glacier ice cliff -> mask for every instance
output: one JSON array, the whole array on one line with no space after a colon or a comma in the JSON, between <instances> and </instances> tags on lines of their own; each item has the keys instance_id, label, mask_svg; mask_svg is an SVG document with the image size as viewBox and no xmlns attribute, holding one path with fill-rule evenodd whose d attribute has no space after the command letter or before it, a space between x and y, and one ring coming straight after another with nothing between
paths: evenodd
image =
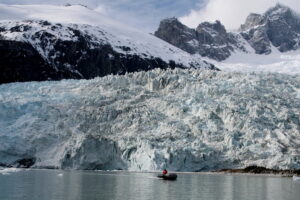
<instances>
[{"instance_id":1,"label":"glacier ice cliff","mask_svg":"<svg viewBox=\"0 0 300 200\"><path fill-rule=\"evenodd\" d=\"M272 168L300 168L300 75L287 75L276 73L246 73L183 69L165 70L156 69L152 71L131 73L120 76L110 76L88 80L66 80L54 82L43 82L13 83L0 85L0 166L15 166L29 163L38 168L88 169L111 170L115 169L151 171L166 168L179 171L200 171L256 165Z\"/></svg>"}]
</instances>

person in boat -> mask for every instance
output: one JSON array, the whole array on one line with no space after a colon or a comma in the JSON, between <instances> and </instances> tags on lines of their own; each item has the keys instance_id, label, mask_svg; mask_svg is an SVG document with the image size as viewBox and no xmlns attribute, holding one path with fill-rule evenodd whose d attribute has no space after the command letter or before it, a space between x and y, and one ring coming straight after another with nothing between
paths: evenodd
<instances>
[{"instance_id":1,"label":"person in boat","mask_svg":"<svg viewBox=\"0 0 300 200\"><path fill-rule=\"evenodd\" d=\"M164 177L166 175L167 175L168 172L165 168L162 173Z\"/></svg>"},{"instance_id":2,"label":"person in boat","mask_svg":"<svg viewBox=\"0 0 300 200\"><path fill-rule=\"evenodd\" d=\"M172 173L168 173L168 172L165 168L162 172L162 174L160 174L156 177L163 179L164 180L176 180L177 178L177 174Z\"/></svg>"}]
</instances>

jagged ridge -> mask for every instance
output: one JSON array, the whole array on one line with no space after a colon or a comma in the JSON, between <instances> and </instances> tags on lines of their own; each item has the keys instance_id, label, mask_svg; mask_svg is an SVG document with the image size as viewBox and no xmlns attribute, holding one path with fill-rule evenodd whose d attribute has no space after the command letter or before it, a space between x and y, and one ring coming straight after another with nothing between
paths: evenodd
<instances>
[{"instance_id":1,"label":"jagged ridge","mask_svg":"<svg viewBox=\"0 0 300 200\"><path fill-rule=\"evenodd\" d=\"M192 54L199 54L202 56L211 58L220 61L224 60L230 56L233 51L237 50L247 52L243 44L242 37L236 34L232 33L228 33L223 25L218 20L214 23L203 22L195 29L189 28L181 23L177 18L171 18L161 21L160 25L158 29L155 33L155 36L164 40L175 46L176 46Z\"/></svg>"},{"instance_id":2,"label":"jagged ridge","mask_svg":"<svg viewBox=\"0 0 300 200\"><path fill-rule=\"evenodd\" d=\"M249 53L246 48L250 45L256 54L270 54L272 51L272 46L276 47L280 52L284 52L299 49L300 39L300 19L299 15L289 8L278 3L276 6L271 8L262 15L253 13L247 17L245 24L241 25L238 33L227 32L223 25L218 20L214 23L205 22L200 24L197 29L191 29L183 25L178 20L173 18L161 21L159 28L155 33L156 36L192 54L198 54L218 61L222 61L228 58L235 52L240 52Z\"/></svg>"}]
</instances>

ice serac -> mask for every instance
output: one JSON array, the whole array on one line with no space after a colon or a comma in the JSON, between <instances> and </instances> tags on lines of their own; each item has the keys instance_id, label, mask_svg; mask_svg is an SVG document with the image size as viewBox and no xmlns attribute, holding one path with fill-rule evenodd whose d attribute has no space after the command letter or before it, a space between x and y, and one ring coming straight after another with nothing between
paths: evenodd
<instances>
[{"instance_id":1,"label":"ice serac","mask_svg":"<svg viewBox=\"0 0 300 200\"><path fill-rule=\"evenodd\" d=\"M166 167L171 170L186 171L201 171L225 168L240 168L252 165L281 169L300 168L300 75L287 75L276 73L237 73L206 70L161 70L157 69L152 71L131 73L121 76L108 76L91 80L67 80L56 82L37 82L1 84L0 92L0 166L26 166L46 168L97 169L110 170L114 169L135 170L158 170Z\"/></svg>"},{"instance_id":2,"label":"ice serac","mask_svg":"<svg viewBox=\"0 0 300 200\"><path fill-rule=\"evenodd\" d=\"M189 28L181 23L178 19L175 18L165 19L166 20L161 21L160 25L158 29L155 33L155 36L164 40L175 46L192 54L199 54L206 57L216 60L220 61L224 60L230 56L232 52L237 51L242 51L246 52L246 49L244 48L241 36L237 34L227 32L225 28L219 20L214 23L204 22L200 24L196 29Z\"/></svg>"},{"instance_id":3,"label":"ice serac","mask_svg":"<svg viewBox=\"0 0 300 200\"><path fill-rule=\"evenodd\" d=\"M200 56L193 56L161 40L150 34L141 32L138 30L121 25L106 18L99 13L95 11L82 6L68 6L28 5L16 6L0 5L0 12L4 13L2 17L8 15L6 20L0 21L0 83L23 81L57 80L66 79L87 79L110 74L124 74L127 72L132 72L157 68L165 69L168 68L203 68L216 69L214 66L202 60ZM12 16L18 14L17 20Z\"/></svg>"}]
</instances>

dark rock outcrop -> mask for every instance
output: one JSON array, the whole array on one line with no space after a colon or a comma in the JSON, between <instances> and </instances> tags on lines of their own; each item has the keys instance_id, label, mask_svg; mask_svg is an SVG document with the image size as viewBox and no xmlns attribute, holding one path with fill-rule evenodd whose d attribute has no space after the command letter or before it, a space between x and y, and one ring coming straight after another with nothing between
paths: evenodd
<instances>
[{"instance_id":1,"label":"dark rock outcrop","mask_svg":"<svg viewBox=\"0 0 300 200\"><path fill-rule=\"evenodd\" d=\"M162 39L171 44L181 49L193 54L197 52L198 41L196 40L197 36L196 30L189 28L181 23L177 18L169 18L171 19L166 19L161 21L158 30L154 33L158 38Z\"/></svg>"},{"instance_id":2,"label":"dark rock outcrop","mask_svg":"<svg viewBox=\"0 0 300 200\"><path fill-rule=\"evenodd\" d=\"M28 157L29 158L24 158L17 160L12 163L8 164L9 163L1 163L0 161L0 167L11 168L13 167L18 168L28 168L32 167L35 163L36 162L36 158Z\"/></svg>"},{"instance_id":3,"label":"dark rock outcrop","mask_svg":"<svg viewBox=\"0 0 300 200\"><path fill-rule=\"evenodd\" d=\"M34 158L25 158L18 160L12 165L18 168L29 168L35 164L36 159Z\"/></svg>"},{"instance_id":4,"label":"dark rock outcrop","mask_svg":"<svg viewBox=\"0 0 300 200\"><path fill-rule=\"evenodd\" d=\"M285 170L277 169L270 169L265 167L257 166L249 166L243 169L223 169L215 172L233 173L242 173L259 174L276 174L284 176L287 176L300 175L300 169L289 169Z\"/></svg>"},{"instance_id":5,"label":"dark rock outcrop","mask_svg":"<svg viewBox=\"0 0 300 200\"><path fill-rule=\"evenodd\" d=\"M29 81L36 81L47 80L52 79L50 80L55 80L63 78L63 72L57 71L53 68L46 62L44 60L33 47L29 44L23 42L13 41L0 40L0 83L18 82ZM67 78L73 78L70 74Z\"/></svg>"}]
</instances>

